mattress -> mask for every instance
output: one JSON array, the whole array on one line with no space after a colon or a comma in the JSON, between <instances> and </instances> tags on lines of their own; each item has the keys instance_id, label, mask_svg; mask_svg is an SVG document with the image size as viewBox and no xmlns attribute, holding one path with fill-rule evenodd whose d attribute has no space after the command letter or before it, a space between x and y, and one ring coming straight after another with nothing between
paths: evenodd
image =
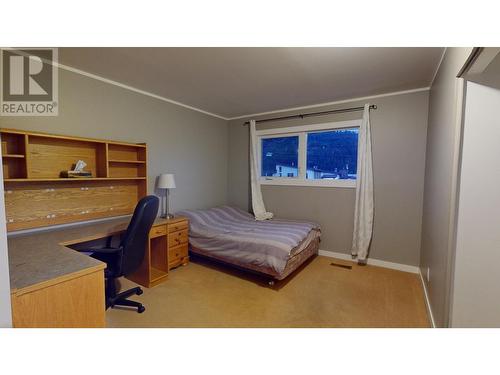
<instances>
[{"instance_id":1,"label":"mattress","mask_svg":"<svg viewBox=\"0 0 500 375\"><path fill-rule=\"evenodd\" d=\"M242 266L247 266L252 269L266 269L277 275L282 274L289 259L304 250L309 244L320 236L320 226L314 222L277 219L262 221L256 221L252 215L240 209L228 206L224 206L203 210L183 210L176 214L188 217L190 221L189 243L193 248L202 249L204 254L219 259Z\"/></svg>"}]
</instances>

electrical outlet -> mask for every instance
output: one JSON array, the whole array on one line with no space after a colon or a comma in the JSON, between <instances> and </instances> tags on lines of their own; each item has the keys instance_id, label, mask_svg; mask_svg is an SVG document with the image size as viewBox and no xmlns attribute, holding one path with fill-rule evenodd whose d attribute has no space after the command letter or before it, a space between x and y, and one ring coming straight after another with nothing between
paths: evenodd
<instances>
[{"instance_id":1,"label":"electrical outlet","mask_svg":"<svg viewBox=\"0 0 500 375\"><path fill-rule=\"evenodd\" d=\"M426 277L427 279L428 284L430 281L430 267L427 267Z\"/></svg>"}]
</instances>

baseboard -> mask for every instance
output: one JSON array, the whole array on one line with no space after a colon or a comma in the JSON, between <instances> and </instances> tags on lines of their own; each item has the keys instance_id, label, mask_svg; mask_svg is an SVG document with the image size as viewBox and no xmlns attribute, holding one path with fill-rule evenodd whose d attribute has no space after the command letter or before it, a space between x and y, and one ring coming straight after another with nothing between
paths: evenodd
<instances>
[{"instance_id":1,"label":"baseboard","mask_svg":"<svg viewBox=\"0 0 500 375\"><path fill-rule=\"evenodd\" d=\"M367 264L381 267L412 273L417 274L421 273L419 267L380 260L371 258L368 257ZM334 258L351 261L356 261L352 259L351 254L347 254L323 250L319 250L319 255Z\"/></svg>"},{"instance_id":2,"label":"baseboard","mask_svg":"<svg viewBox=\"0 0 500 375\"><path fill-rule=\"evenodd\" d=\"M426 305L427 311L431 321L431 324L432 328L436 328L436 327L431 306L427 288L425 281L420 268L419 269L419 273L422 285L424 292Z\"/></svg>"}]
</instances>

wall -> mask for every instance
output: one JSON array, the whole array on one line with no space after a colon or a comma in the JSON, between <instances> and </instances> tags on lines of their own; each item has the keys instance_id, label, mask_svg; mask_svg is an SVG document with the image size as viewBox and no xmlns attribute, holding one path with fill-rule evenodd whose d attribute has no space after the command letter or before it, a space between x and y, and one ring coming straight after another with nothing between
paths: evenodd
<instances>
[{"instance_id":1,"label":"wall","mask_svg":"<svg viewBox=\"0 0 500 375\"><path fill-rule=\"evenodd\" d=\"M374 172L375 208L374 234L370 254L371 258L409 265L418 265L419 261L423 191L428 100L428 91L421 91L412 93L375 98L368 101L378 106L377 110L371 112ZM349 254L352 238L355 189L347 188L301 187L293 186L262 186L266 208L280 217L288 218L309 219L320 223L323 231L321 249ZM229 121L228 203L245 209L249 208L248 128L241 125L246 119ZM258 128L290 126L361 118L361 113L350 113L304 119L262 124ZM325 110L363 105L366 101L355 101L302 111ZM275 116L300 112L295 111L273 114Z\"/></svg>"},{"instance_id":2,"label":"wall","mask_svg":"<svg viewBox=\"0 0 500 375\"><path fill-rule=\"evenodd\" d=\"M12 325L10 289L10 285L8 261L8 253L6 231L5 209L4 200L3 176L2 165L0 165L0 328L13 326Z\"/></svg>"},{"instance_id":3,"label":"wall","mask_svg":"<svg viewBox=\"0 0 500 375\"><path fill-rule=\"evenodd\" d=\"M59 69L59 117L0 117L0 127L46 132L59 134L136 142L146 142L148 146L148 193L154 192L155 177L164 172L175 173L177 188L171 192L171 211L190 208L204 208L226 203L227 179L227 121L223 120L78 74Z\"/></svg>"},{"instance_id":4,"label":"wall","mask_svg":"<svg viewBox=\"0 0 500 375\"><path fill-rule=\"evenodd\" d=\"M438 327L446 326L448 321L450 281L451 274L455 205L461 123L460 119L462 91L462 83L456 76L465 63L472 49L468 48L448 48L446 51L430 91L425 174L424 201L422 223L422 242L420 268L425 278L429 269L429 281L425 281L435 322Z\"/></svg>"},{"instance_id":5,"label":"wall","mask_svg":"<svg viewBox=\"0 0 500 375\"><path fill-rule=\"evenodd\" d=\"M456 249L450 327L500 327L500 276L498 269L500 254L498 247L500 240L500 201L497 197L500 183L500 170L497 165L500 158L500 149L498 145L500 138L500 120L497 114L500 97L500 89L493 88L468 82L467 86L462 155ZM489 181L484 182L485 175Z\"/></svg>"}]
</instances>

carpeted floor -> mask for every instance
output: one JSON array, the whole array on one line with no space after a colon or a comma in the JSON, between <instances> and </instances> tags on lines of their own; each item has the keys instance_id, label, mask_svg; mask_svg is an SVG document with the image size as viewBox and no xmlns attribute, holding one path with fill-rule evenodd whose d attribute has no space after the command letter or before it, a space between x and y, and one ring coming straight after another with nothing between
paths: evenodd
<instances>
[{"instance_id":1,"label":"carpeted floor","mask_svg":"<svg viewBox=\"0 0 500 375\"><path fill-rule=\"evenodd\" d=\"M286 280L270 288L264 279L201 259L194 259L189 265L175 269L170 272L168 281L151 289L144 288L144 295L132 298L146 305L146 311L142 314L122 309L111 309L107 311L107 327L429 327L422 286L418 275L371 266L359 266L349 262L318 256ZM333 262L353 266L351 270L329 265ZM136 285L125 279L121 279L122 288L127 288Z\"/></svg>"}]
</instances>

